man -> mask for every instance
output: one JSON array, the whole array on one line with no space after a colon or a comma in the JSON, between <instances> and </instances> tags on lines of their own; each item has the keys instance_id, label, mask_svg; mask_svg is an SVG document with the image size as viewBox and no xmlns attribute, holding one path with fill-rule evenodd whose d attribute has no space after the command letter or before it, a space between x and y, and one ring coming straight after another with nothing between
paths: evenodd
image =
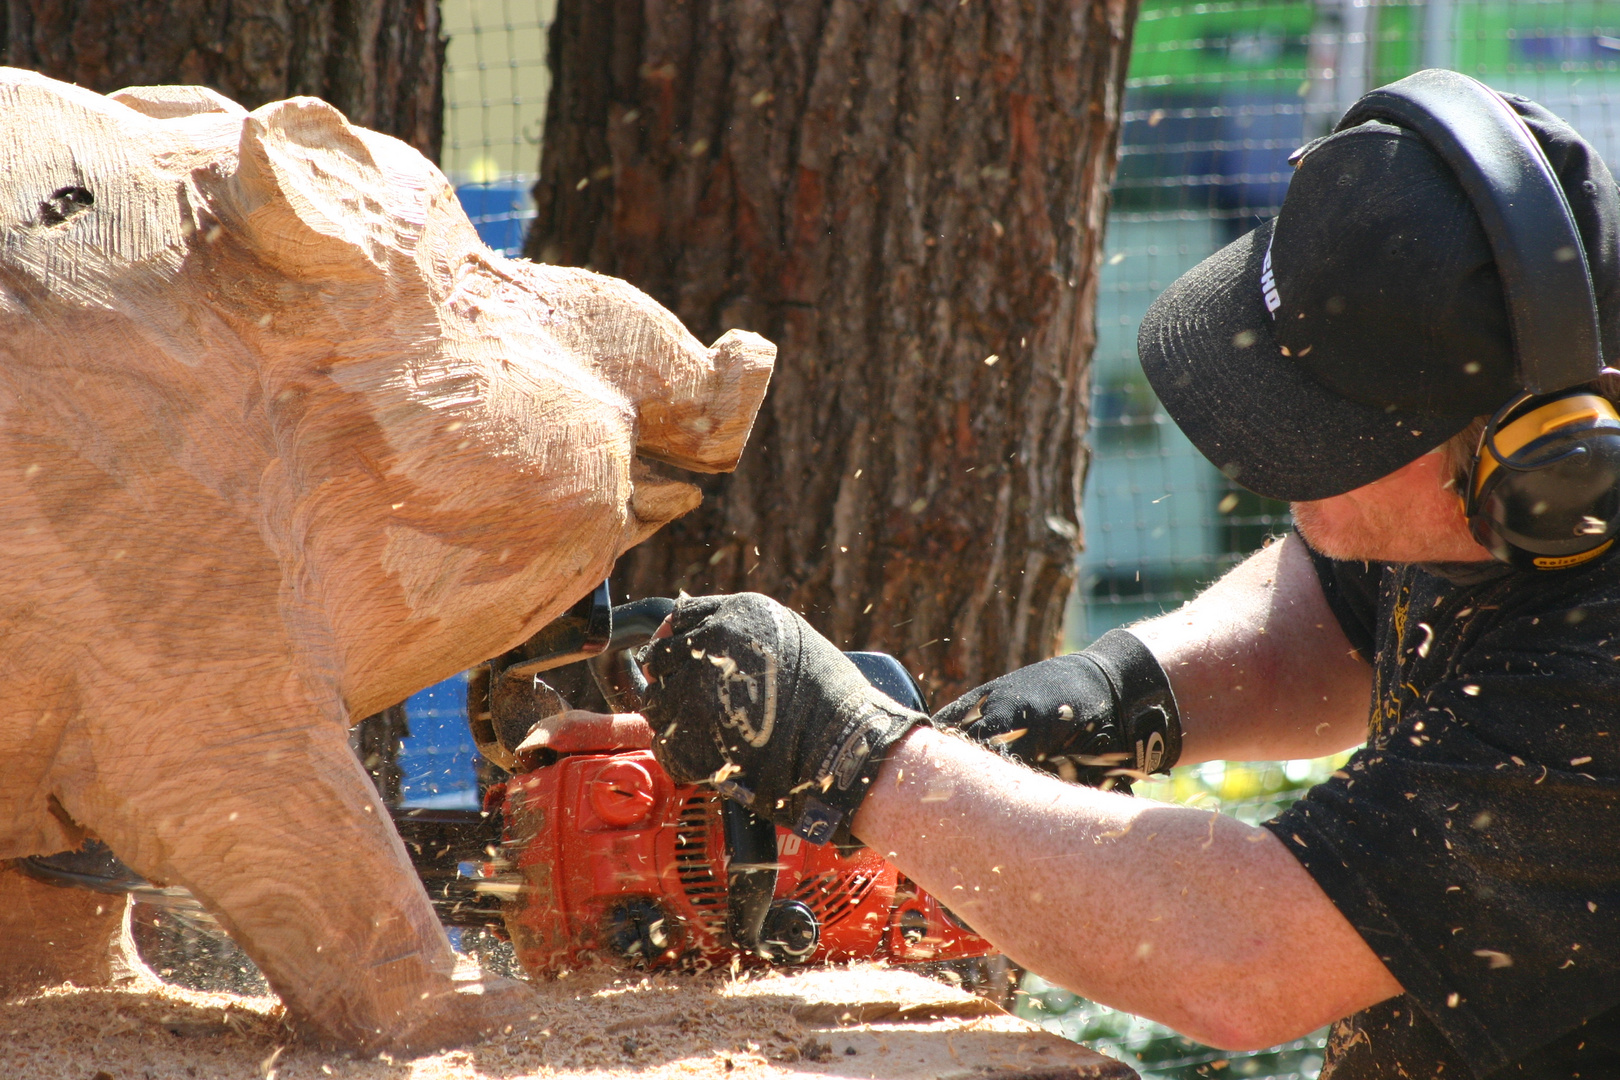
<instances>
[{"instance_id":1,"label":"man","mask_svg":"<svg viewBox=\"0 0 1620 1080\"><path fill-rule=\"evenodd\" d=\"M1517 397L1514 344L1491 244L1454 174L1412 130L1371 121L1305 147L1280 216L1205 261L1159 298L1140 331L1143 365L1172 417L1226 474L1262 493L1293 500L1297 532L1267 546L1185 607L979 687L926 721L865 689L852 665L796 616L760 596L686 598L645 658L659 755L676 779L703 780L815 841L847 832L880 851L1023 965L1062 985L1221 1047L1267 1047L1336 1021L1322 1077L1620 1076L1620 562L1596 557L1555 573L1516 570L1480 546L1457 491L1486 417ZM1367 741L1348 766L1265 827L1094 787L1131 771L1214 759L1316 758ZM1571 130L1535 104L1510 98L1545 151L1568 200L1591 269L1605 357L1620 356L1620 197L1605 166Z\"/></svg>"}]
</instances>

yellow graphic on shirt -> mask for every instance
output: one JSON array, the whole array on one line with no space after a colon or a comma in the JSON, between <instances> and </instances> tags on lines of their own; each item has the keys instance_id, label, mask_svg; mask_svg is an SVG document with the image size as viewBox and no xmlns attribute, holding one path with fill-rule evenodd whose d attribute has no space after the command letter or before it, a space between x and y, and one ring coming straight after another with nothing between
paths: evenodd
<instances>
[{"instance_id":1,"label":"yellow graphic on shirt","mask_svg":"<svg viewBox=\"0 0 1620 1080\"><path fill-rule=\"evenodd\" d=\"M1400 691L1404 686L1410 688L1410 684L1402 677L1406 651L1405 646L1411 588L1409 570L1403 568L1396 588L1391 617L1393 632L1389 656L1379 656L1375 662L1375 683L1372 707L1370 711L1368 741L1373 744L1377 743L1400 722L1402 710Z\"/></svg>"}]
</instances>

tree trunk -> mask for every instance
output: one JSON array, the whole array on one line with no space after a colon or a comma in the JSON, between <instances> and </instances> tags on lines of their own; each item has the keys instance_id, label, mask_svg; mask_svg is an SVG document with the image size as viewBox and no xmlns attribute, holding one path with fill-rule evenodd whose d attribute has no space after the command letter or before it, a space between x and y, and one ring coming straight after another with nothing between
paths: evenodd
<instances>
[{"instance_id":1,"label":"tree trunk","mask_svg":"<svg viewBox=\"0 0 1620 1080\"><path fill-rule=\"evenodd\" d=\"M438 0L0 0L0 54L10 66L28 68L105 93L127 86L180 83L207 85L250 109L298 94L320 97L343 111L353 123L401 138L437 162L442 139L442 71L444 42L440 32Z\"/></svg>"},{"instance_id":2,"label":"tree trunk","mask_svg":"<svg viewBox=\"0 0 1620 1080\"><path fill-rule=\"evenodd\" d=\"M403 702L361 719L351 727L349 735L350 746L365 767L385 806L396 807L402 805L404 773L399 761L402 740L410 735L406 706Z\"/></svg>"},{"instance_id":3,"label":"tree trunk","mask_svg":"<svg viewBox=\"0 0 1620 1080\"><path fill-rule=\"evenodd\" d=\"M528 256L624 276L673 309L700 338L737 325L763 333L781 347L775 381L738 473L708 482L706 506L627 554L616 573L619 595L755 589L795 606L842 646L890 650L923 676L936 701L1055 651L1078 546L1088 364L1107 190L1113 173L1134 0L561 0L550 42L553 76Z\"/></svg>"}]
</instances>

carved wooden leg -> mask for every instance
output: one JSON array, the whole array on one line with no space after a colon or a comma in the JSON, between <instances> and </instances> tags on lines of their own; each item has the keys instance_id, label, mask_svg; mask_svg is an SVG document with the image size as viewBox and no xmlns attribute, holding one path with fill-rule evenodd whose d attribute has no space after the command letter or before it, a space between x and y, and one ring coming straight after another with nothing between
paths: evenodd
<instances>
[{"instance_id":1,"label":"carved wooden leg","mask_svg":"<svg viewBox=\"0 0 1620 1080\"><path fill-rule=\"evenodd\" d=\"M134 978L141 969L125 925L128 898L48 884L31 878L8 862L0 862L0 998L9 998L66 982L85 987L109 986Z\"/></svg>"},{"instance_id":2,"label":"carved wooden leg","mask_svg":"<svg viewBox=\"0 0 1620 1080\"><path fill-rule=\"evenodd\" d=\"M127 775L102 774L86 805L68 808L106 839L134 869L152 879L185 886L220 920L286 1003L290 1022L319 1041L369 1050L422 1051L463 1043L523 1022L532 1014L532 992L521 983L492 978L452 984L455 956L376 792L341 731L288 729L215 748L189 746L167 762L127 755L108 768L129 767Z\"/></svg>"}]
</instances>

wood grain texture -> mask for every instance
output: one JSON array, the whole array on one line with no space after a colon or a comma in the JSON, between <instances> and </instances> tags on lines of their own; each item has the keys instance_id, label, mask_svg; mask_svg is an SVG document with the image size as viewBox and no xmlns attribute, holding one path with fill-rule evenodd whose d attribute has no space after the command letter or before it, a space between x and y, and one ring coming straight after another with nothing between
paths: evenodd
<instances>
[{"instance_id":1,"label":"wood grain texture","mask_svg":"<svg viewBox=\"0 0 1620 1080\"><path fill-rule=\"evenodd\" d=\"M69 982L81 987L108 987L129 983L143 970L126 925L128 899L50 885L31 878L4 862L0 862L0 1001L40 987ZM15 943L30 941L44 927L51 928L47 948L18 948Z\"/></svg>"},{"instance_id":2,"label":"wood grain texture","mask_svg":"<svg viewBox=\"0 0 1620 1080\"><path fill-rule=\"evenodd\" d=\"M510 1021L527 1006L518 985L452 986L450 949L372 785L345 741L348 724L525 639L600 581L623 552L699 501L695 487L662 474L659 460L705 471L735 466L771 372L773 346L741 331L705 349L649 297L612 277L501 259L481 244L441 173L405 144L352 125L332 106L304 97L247 112L213 92L135 89L108 98L28 72L0 68L0 469L0 755L9 763L0 795L0 859L63 850L90 832L149 880L186 886L220 918L286 1002L295 1021L318 1037L365 1047L440 1045Z\"/></svg>"},{"instance_id":3,"label":"wood grain texture","mask_svg":"<svg viewBox=\"0 0 1620 1080\"><path fill-rule=\"evenodd\" d=\"M7 1080L80 1080L102 1069L114 1076L239 1077L263 1075L271 1055L278 1080L321 1080L333 1074L355 1080L503 1080L633 1077L660 1080L1135 1080L1130 1067L1019 1020L959 990L907 973L857 965L777 976L620 976L589 971L537 987L534 1020L475 1047L398 1062L341 1057L295 1042L278 1022L269 999L232 998L154 986L122 991L81 991L66 987L0 1006L0 1025L14 1033L7 1045Z\"/></svg>"},{"instance_id":4,"label":"wood grain texture","mask_svg":"<svg viewBox=\"0 0 1620 1080\"><path fill-rule=\"evenodd\" d=\"M442 143L444 43L437 0L0 0L0 62L33 70L104 93L128 86L181 83L206 86L252 109L289 96L308 95L330 102L357 124L400 138L436 162Z\"/></svg>"},{"instance_id":5,"label":"wood grain texture","mask_svg":"<svg viewBox=\"0 0 1620 1080\"><path fill-rule=\"evenodd\" d=\"M734 324L761 331L782 346L780 368L748 459L734 476L711 483L707 507L628 556L617 582L630 595L762 590L800 611L841 646L897 653L941 703L974 684L1054 652L1078 546L1087 384L1098 264L1135 3L1123 0L561 0L550 40L553 81L535 195L539 213L525 248L530 257L618 274L650 291L700 335Z\"/></svg>"}]
</instances>

